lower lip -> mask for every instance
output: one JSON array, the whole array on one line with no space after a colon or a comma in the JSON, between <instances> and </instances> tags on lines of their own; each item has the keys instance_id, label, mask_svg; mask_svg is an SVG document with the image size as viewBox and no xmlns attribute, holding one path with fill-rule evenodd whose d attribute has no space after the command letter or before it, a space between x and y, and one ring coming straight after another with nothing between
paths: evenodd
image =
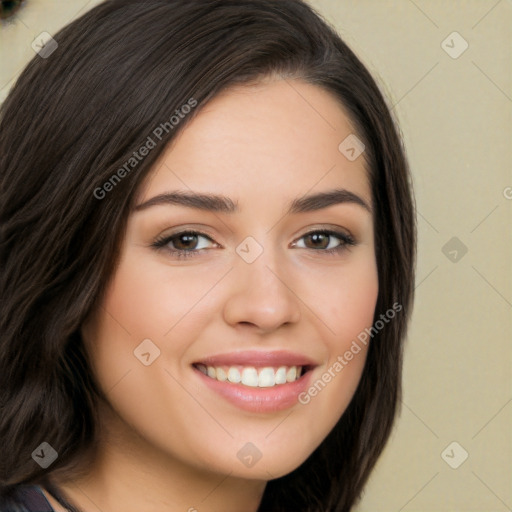
<instances>
[{"instance_id":1,"label":"lower lip","mask_svg":"<svg viewBox=\"0 0 512 512\"><path fill-rule=\"evenodd\" d=\"M306 390L309 384L312 372L311 370L307 372L294 382L290 383L282 384L267 388L251 387L240 384L219 381L206 375L194 367L195 371L202 380L208 387L222 396L229 402L241 409L252 412L263 413L281 411L289 408L298 403L298 395Z\"/></svg>"}]
</instances>

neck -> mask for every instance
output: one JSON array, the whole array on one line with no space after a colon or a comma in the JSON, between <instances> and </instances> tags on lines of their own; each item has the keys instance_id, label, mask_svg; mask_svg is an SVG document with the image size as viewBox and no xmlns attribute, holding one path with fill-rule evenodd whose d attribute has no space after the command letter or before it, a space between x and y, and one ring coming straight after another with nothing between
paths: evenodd
<instances>
[{"instance_id":1,"label":"neck","mask_svg":"<svg viewBox=\"0 0 512 512\"><path fill-rule=\"evenodd\" d=\"M69 502L82 512L98 511L111 512L122 510L128 512L210 512L221 510L225 512L257 512L265 487L266 481L243 479L208 471L188 465L160 451L141 438L128 431L124 423L112 414L107 425L102 426L100 438L92 461L84 475L71 480L55 477L51 479Z\"/></svg>"}]
</instances>

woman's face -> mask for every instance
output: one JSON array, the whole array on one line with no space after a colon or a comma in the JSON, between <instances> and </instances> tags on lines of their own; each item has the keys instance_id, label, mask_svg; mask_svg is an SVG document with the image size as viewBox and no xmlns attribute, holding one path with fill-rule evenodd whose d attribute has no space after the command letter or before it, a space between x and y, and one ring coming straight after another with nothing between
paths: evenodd
<instances>
[{"instance_id":1,"label":"woman's face","mask_svg":"<svg viewBox=\"0 0 512 512\"><path fill-rule=\"evenodd\" d=\"M84 338L92 358L95 374L115 414L105 413L104 423L116 432L108 446L125 450L130 441L130 451L140 464L152 457L197 469L266 481L286 474L300 465L318 446L343 414L359 382L368 347L356 337L372 324L378 291L370 188L362 154L358 159L342 142L354 131L335 98L321 89L303 82L279 80L224 91L203 108L162 156L142 188L128 222L119 263L97 315L84 326ZM196 193L210 198L184 200L166 195L179 193L182 198ZM341 193L307 200L317 194L328 194L336 190Z\"/></svg>"}]
</instances>

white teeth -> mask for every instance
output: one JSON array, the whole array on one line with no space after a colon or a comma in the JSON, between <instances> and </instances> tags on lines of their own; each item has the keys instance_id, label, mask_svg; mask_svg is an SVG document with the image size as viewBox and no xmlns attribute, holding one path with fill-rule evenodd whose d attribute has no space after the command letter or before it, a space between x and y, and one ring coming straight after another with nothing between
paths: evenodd
<instances>
[{"instance_id":1,"label":"white teeth","mask_svg":"<svg viewBox=\"0 0 512 512\"><path fill-rule=\"evenodd\" d=\"M259 375L258 384L259 387L271 387L275 385L275 376L274 369L272 368L264 368L260 371Z\"/></svg>"},{"instance_id":2,"label":"white teeth","mask_svg":"<svg viewBox=\"0 0 512 512\"><path fill-rule=\"evenodd\" d=\"M236 384L240 383L250 387L258 387L262 388L294 382L301 376L303 368L295 366L266 367L258 369L252 366L242 367L243 366L219 367L207 366L200 364L195 366L203 373L209 377L222 382L228 381Z\"/></svg>"},{"instance_id":3,"label":"white teeth","mask_svg":"<svg viewBox=\"0 0 512 512\"><path fill-rule=\"evenodd\" d=\"M296 380L297 372L297 368L293 366L287 371L286 378L287 382L292 382Z\"/></svg>"},{"instance_id":4,"label":"white teeth","mask_svg":"<svg viewBox=\"0 0 512 512\"><path fill-rule=\"evenodd\" d=\"M282 384L286 383L286 373L287 375L286 367L282 366L284 367L279 367L275 375L275 384Z\"/></svg>"},{"instance_id":5,"label":"white teeth","mask_svg":"<svg viewBox=\"0 0 512 512\"><path fill-rule=\"evenodd\" d=\"M227 375L223 368L220 367L216 369L216 376L217 380L222 381L222 382L227 380Z\"/></svg>"},{"instance_id":6,"label":"white teeth","mask_svg":"<svg viewBox=\"0 0 512 512\"><path fill-rule=\"evenodd\" d=\"M257 370L253 367L243 368L241 380L242 384L253 387L257 387L259 382Z\"/></svg>"},{"instance_id":7,"label":"white teeth","mask_svg":"<svg viewBox=\"0 0 512 512\"><path fill-rule=\"evenodd\" d=\"M239 383L241 380L241 375L239 370L238 369L234 367L230 367L227 376L227 378L230 382L235 383Z\"/></svg>"}]
</instances>

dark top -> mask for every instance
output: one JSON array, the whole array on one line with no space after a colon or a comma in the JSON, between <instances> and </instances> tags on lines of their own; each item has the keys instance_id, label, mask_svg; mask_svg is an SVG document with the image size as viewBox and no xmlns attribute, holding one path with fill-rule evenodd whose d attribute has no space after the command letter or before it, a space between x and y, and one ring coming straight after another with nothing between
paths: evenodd
<instances>
[{"instance_id":1,"label":"dark top","mask_svg":"<svg viewBox=\"0 0 512 512\"><path fill-rule=\"evenodd\" d=\"M15 490L8 498L0 498L0 512L55 512L44 495L41 489L38 485L20 485Z\"/></svg>"}]
</instances>

